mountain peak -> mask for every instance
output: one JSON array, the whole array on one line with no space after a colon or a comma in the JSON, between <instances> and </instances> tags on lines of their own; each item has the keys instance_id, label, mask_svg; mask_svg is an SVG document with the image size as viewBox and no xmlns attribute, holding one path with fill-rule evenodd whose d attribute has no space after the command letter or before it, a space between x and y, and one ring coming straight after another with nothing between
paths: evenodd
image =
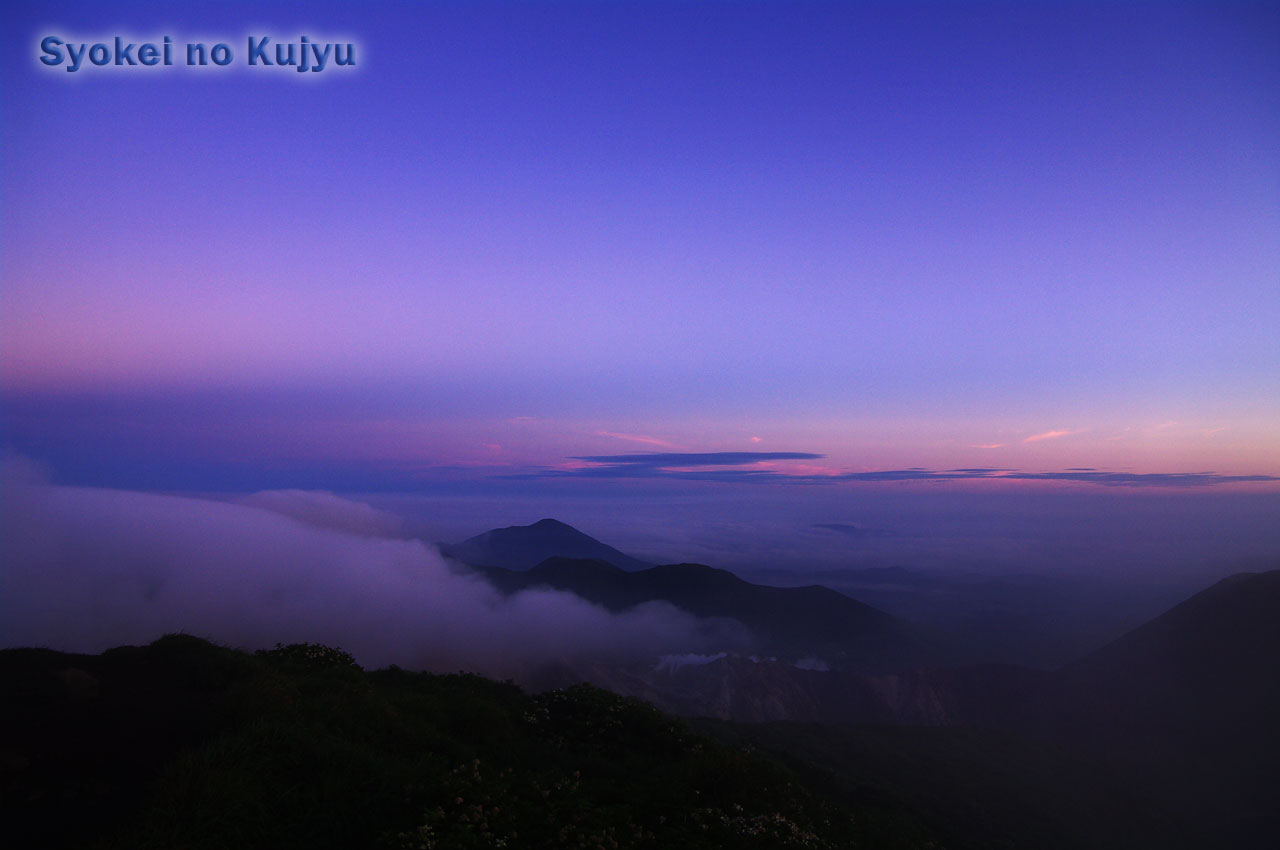
<instances>
[{"instance_id":1,"label":"mountain peak","mask_svg":"<svg viewBox=\"0 0 1280 850\"><path fill-rule=\"evenodd\" d=\"M581 534L579 531L566 523L553 518L544 518L526 527L529 528L552 529L560 529L572 531ZM520 526L512 526L512 528L520 528Z\"/></svg>"},{"instance_id":2,"label":"mountain peak","mask_svg":"<svg viewBox=\"0 0 1280 850\"><path fill-rule=\"evenodd\" d=\"M651 566L595 539L566 523L552 518L544 518L526 526L510 526L488 531L457 544L441 546L441 550L445 555L475 566L501 567L526 572L549 558L565 558L603 561L621 569L631 571L645 569Z\"/></svg>"}]
</instances>

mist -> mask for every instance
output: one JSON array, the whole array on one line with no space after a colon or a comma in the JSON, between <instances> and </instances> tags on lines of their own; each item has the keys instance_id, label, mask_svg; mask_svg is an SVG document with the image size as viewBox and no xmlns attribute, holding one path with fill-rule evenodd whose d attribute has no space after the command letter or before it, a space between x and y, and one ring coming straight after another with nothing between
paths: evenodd
<instances>
[{"instance_id":1,"label":"mist","mask_svg":"<svg viewBox=\"0 0 1280 850\"><path fill-rule=\"evenodd\" d=\"M264 493L233 503L167 495L50 485L29 462L5 461L3 571L0 599L0 646L43 646L64 651L95 652L117 645L145 643L170 632L185 632L246 649L269 647L276 643L319 642L347 649L365 666L395 665L438 671L464 670L517 680L549 662L588 659L617 661L675 653L725 650L745 645L747 634L733 622L697 619L665 603L648 603L615 615L567 593L536 589L506 597L420 540L396 539L394 517L331 494Z\"/></svg>"}]
</instances>

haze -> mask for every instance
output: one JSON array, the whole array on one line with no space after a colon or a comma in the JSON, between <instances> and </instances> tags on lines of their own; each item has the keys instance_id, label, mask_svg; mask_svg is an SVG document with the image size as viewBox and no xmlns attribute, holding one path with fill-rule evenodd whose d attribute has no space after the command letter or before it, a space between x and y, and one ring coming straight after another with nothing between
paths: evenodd
<instances>
[{"instance_id":1,"label":"haze","mask_svg":"<svg viewBox=\"0 0 1280 850\"><path fill-rule=\"evenodd\" d=\"M257 492L273 506L333 498L345 532L372 520L377 535L449 543L492 527L553 516L652 561L701 561L775 583L843 582L841 571L888 566L946 574L1053 575L1191 588L1280 552L1280 252L1280 19L1274 5L516 4L230 4L187 9L161 4L40 3L11 6L0 46L1 138L0 443L58 487L193 496L212 512ZM334 36L358 43L360 65L349 74L56 73L35 60L43 34L243 38L247 31L281 38Z\"/></svg>"}]
</instances>

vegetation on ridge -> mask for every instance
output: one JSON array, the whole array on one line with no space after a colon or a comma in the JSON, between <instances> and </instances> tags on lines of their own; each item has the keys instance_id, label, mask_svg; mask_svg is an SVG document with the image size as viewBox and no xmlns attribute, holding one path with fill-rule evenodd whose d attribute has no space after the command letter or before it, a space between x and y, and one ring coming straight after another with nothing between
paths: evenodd
<instances>
[{"instance_id":1,"label":"vegetation on ridge","mask_svg":"<svg viewBox=\"0 0 1280 850\"><path fill-rule=\"evenodd\" d=\"M936 847L913 816L891 807L851 808L816 791L777 761L708 739L647 705L584 685L536 695L473 675L436 675L399 670L362 671L345 652L316 645L294 645L252 655L177 634L143 647L121 647L93 657L30 649L0 651L0 676L6 687L4 817L16 847L381 847L385 848L554 847Z\"/></svg>"}]
</instances>

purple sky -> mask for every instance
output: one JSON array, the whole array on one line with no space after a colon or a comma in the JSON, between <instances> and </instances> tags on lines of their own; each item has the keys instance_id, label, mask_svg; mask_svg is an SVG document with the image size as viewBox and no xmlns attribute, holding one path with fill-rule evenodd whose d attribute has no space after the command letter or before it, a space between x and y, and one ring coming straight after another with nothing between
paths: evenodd
<instances>
[{"instance_id":1,"label":"purple sky","mask_svg":"<svg viewBox=\"0 0 1280 850\"><path fill-rule=\"evenodd\" d=\"M1145 487L1280 490L1280 396L1280 13L1274 4L788 4L46 3L8 3L0 36L0 261L0 411L3 447L39 461L62 483L196 491L301 487L345 491L536 492L538 487L702 489L827 481L837 488L943 486L970 490ZM303 75L237 68L69 74L39 66L39 39L48 33L94 40L120 35L218 38L242 50L245 35L336 37L357 43L358 69Z\"/></svg>"}]
</instances>

